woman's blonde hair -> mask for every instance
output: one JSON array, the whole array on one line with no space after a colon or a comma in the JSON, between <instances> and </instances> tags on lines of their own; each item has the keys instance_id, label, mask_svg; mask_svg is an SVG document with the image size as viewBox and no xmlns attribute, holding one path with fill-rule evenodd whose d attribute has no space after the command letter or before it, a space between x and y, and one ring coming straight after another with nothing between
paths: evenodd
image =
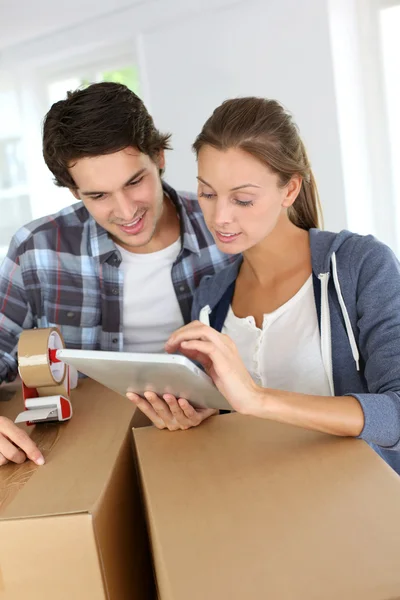
<instances>
[{"instance_id":1,"label":"woman's blonde hair","mask_svg":"<svg viewBox=\"0 0 400 600\"><path fill-rule=\"evenodd\" d=\"M288 216L295 225L303 229L318 228L321 224L322 214L317 187L304 144L300 136L299 131L291 116L277 101L254 97L247 97L228 100L218 107L204 125L193 146L197 156L202 146L209 145L219 150L226 150L230 148L238 148L248 153L267 166L275 173L279 175L281 186L287 185L293 175L300 175L302 179L301 189L294 203L288 210Z\"/></svg>"}]
</instances>

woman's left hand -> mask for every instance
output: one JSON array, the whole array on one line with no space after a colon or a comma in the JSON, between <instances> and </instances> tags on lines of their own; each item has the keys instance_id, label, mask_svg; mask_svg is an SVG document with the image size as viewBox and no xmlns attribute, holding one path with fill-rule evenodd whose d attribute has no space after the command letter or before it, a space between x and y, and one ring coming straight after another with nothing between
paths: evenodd
<instances>
[{"instance_id":1,"label":"woman's left hand","mask_svg":"<svg viewBox=\"0 0 400 600\"><path fill-rule=\"evenodd\" d=\"M263 395L262 389L254 383L241 358L234 342L229 337L198 321L194 321L173 333L165 345L166 352L173 353L179 351L190 359L197 361L202 365L218 389L232 406L234 410L243 414L254 414L262 401Z\"/></svg>"},{"instance_id":2,"label":"woman's left hand","mask_svg":"<svg viewBox=\"0 0 400 600\"><path fill-rule=\"evenodd\" d=\"M195 409L187 400L180 398L178 399L171 394L166 394L161 398L153 392L148 391L144 393L145 399L134 393L126 393L127 397L145 414L158 429L167 429L170 431L185 430L197 426L206 419L218 412L217 410L207 408Z\"/></svg>"}]
</instances>

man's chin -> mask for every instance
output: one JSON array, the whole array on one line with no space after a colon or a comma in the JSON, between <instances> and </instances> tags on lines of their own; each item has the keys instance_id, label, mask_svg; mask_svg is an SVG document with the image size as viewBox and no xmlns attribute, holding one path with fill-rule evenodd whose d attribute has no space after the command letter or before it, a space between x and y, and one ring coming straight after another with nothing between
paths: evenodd
<instances>
[{"instance_id":1,"label":"man's chin","mask_svg":"<svg viewBox=\"0 0 400 600\"><path fill-rule=\"evenodd\" d=\"M125 236L121 235L113 235L112 237L115 243L129 250L130 249L141 248L147 246L151 240L151 236L150 236L144 232L140 232L142 233L134 236L126 235Z\"/></svg>"},{"instance_id":2,"label":"man's chin","mask_svg":"<svg viewBox=\"0 0 400 600\"><path fill-rule=\"evenodd\" d=\"M146 228L139 233L134 235L124 233L119 230L115 231L115 229L110 233L113 240L117 245L119 245L128 250L132 249L132 250L136 249L143 248L148 245L151 241L153 237L153 231L148 232L148 228Z\"/></svg>"}]
</instances>

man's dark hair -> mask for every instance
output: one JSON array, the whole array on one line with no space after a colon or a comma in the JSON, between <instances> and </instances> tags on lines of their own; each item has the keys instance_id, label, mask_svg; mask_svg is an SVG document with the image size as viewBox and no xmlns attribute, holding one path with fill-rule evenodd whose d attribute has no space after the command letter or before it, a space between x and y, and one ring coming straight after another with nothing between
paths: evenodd
<instances>
[{"instance_id":1,"label":"man's dark hair","mask_svg":"<svg viewBox=\"0 0 400 600\"><path fill-rule=\"evenodd\" d=\"M58 186L76 189L76 185L68 170L78 159L114 153L129 147L134 147L154 160L160 151L169 148L170 134L162 134L155 127L152 119L141 99L124 85L110 82L95 83L84 89L68 92L66 99L55 103L45 117L43 129L43 154L46 164L52 173Z\"/></svg>"}]
</instances>

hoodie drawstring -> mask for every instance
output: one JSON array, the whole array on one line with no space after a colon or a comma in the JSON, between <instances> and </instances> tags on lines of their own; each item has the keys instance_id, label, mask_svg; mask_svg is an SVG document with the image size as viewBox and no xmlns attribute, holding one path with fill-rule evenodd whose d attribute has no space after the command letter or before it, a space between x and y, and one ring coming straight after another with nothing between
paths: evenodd
<instances>
[{"instance_id":1,"label":"hoodie drawstring","mask_svg":"<svg viewBox=\"0 0 400 600\"><path fill-rule=\"evenodd\" d=\"M199 319L200 322L208 326L210 326L210 321L209 316L212 312L210 307L211 306L207 305L200 310Z\"/></svg>"},{"instance_id":2,"label":"hoodie drawstring","mask_svg":"<svg viewBox=\"0 0 400 600\"><path fill-rule=\"evenodd\" d=\"M342 294L337 272L336 256L333 252L331 259L333 270L333 278L336 291L341 309L342 313L345 323L347 335L350 343L353 358L356 364L357 371L359 371L359 352L350 320L348 313Z\"/></svg>"}]
</instances>

